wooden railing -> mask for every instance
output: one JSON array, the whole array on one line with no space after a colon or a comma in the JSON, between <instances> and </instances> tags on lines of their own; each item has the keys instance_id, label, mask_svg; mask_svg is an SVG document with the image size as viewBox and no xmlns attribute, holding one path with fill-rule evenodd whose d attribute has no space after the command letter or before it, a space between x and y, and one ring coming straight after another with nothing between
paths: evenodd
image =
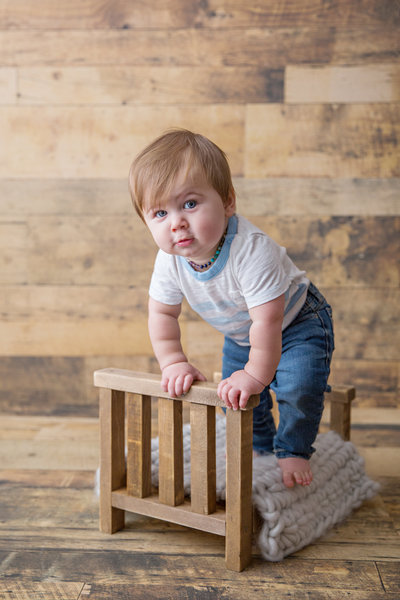
<instances>
[{"instance_id":1,"label":"wooden railing","mask_svg":"<svg viewBox=\"0 0 400 600\"><path fill-rule=\"evenodd\" d=\"M225 536L225 556L227 569L242 571L251 561L252 527L252 436L253 408L259 404L259 396L251 397L245 410L226 410L226 499L225 508L216 504L216 463L215 408L224 405L217 396L215 383L196 382L187 394L179 399L171 398L161 389L159 376L118 369L105 369L94 372L94 384L100 388L100 530L111 534L124 527L124 512L128 511L153 517L219 535ZM331 395L331 427L348 440L350 428L350 403L354 396L354 388L335 388ZM182 402L190 402L191 446L191 489L190 500L184 498L183 463ZM151 397L158 397L159 475L159 487L156 491L151 484Z\"/></svg>"}]
</instances>

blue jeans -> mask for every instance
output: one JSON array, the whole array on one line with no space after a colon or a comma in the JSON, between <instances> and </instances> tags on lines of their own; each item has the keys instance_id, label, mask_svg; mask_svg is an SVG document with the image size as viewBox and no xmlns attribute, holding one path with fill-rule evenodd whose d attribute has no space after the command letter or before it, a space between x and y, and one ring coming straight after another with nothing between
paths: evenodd
<instances>
[{"instance_id":1,"label":"blue jeans","mask_svg":"<svg viewBox=\"0 0 400 600\"><path fill-rule=\"evenodd\" d=\"M278 458L293 456L309 458L314 451L312 445L317 435L323 409L325 391L329 391L328 380L334 344L331 308L317 288L311 282L304 305L294 320L282 333L282 352L280 361L273 380L261 393L259 406L253 410L253 447L259 454L275 453ZM222 377L227 378L235 371L243 369L248 360L250 347L241 346L226 336L223 349L223 358ZM277 431L271 414L272 402L269 388L274 391L279 408L279 425Z\"/></svg>"}]
</instances>

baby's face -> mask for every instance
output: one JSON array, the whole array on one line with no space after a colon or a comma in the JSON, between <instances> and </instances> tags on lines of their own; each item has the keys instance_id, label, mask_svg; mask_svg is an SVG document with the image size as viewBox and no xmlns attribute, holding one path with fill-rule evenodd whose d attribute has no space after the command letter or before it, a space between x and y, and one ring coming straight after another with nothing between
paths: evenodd
<instances>
[{"instance_id":1,"label":"baby's face","mask_svg":"<svg viewBox=\"0 0 400 600\"><path fill-rule=\"evenodd\" d=\"M195 172L189 177L184 169L178 176L167 196L161 200L159 206L154 206L144 210L145 221L157 245L167 253L181 256L200 264L207 262L215 253L226 228L229 217L235 213L235 197L233 191L225 207L219 194L211 187L202 173Z\"/></svg>"}]
</instances>

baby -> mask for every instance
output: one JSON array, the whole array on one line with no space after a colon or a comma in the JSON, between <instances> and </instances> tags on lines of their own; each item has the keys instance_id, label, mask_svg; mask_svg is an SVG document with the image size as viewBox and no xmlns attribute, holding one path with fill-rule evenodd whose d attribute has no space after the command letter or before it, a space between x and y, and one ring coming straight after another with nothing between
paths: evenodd
<instances>
[{"instance_id":1,"label":"baby","mask_svg":"<svg viewBox=\"0 0 400 600\"><path fill-rule=\"evenodd\" d=\"M209 139L186 130L170 130L147 146L136 158L131 167L129 181L134 206L151 233L159 249L149 290L149 332L154 351L162 372L162 388L175 398L187 392L194 381L207 379L196 367L188 362L180 341L179 317L183 297L201 317L224 334L222 378L217 393L229 409L245 408L251 394L261 394L260 404L253 412L253 448L256 454L276 453L285 486L309 485L312 479L309 461L320 422L333 349L332 310L318 290L294 264L282 247L244 218L236 214L236 199L226 154ZM272 417L270 388L276 393L280 417L277 431Z\"/></svg>"}]
</instances>

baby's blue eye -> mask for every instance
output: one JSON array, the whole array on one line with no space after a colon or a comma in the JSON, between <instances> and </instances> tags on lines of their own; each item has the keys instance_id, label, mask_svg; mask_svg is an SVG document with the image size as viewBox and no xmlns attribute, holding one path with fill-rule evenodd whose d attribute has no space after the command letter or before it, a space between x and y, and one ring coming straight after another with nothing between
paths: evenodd
<instances>
[{"instance_id":1,"label":"baby's blue eye","mask_svg":"<svg viewBox=\"0 0 400 600\"><path fill-rule=\"evenodd\" d=\"M197 203L197 201L193 200L189 200L185 202L184 207L185 208L192 209L196 207Z\"/></svg>"},{"instance_id":2,"label":"baby's blue eye","mask_svg":"<svg viewBox=\"0 0 400 600\"><path fill-rule=\"evenodd\" d=\"M161 209L157 211L156 212L155 214L156 218L162 218L166 216L167 212L166 210Z\"/></svg>"}]
</instances>

